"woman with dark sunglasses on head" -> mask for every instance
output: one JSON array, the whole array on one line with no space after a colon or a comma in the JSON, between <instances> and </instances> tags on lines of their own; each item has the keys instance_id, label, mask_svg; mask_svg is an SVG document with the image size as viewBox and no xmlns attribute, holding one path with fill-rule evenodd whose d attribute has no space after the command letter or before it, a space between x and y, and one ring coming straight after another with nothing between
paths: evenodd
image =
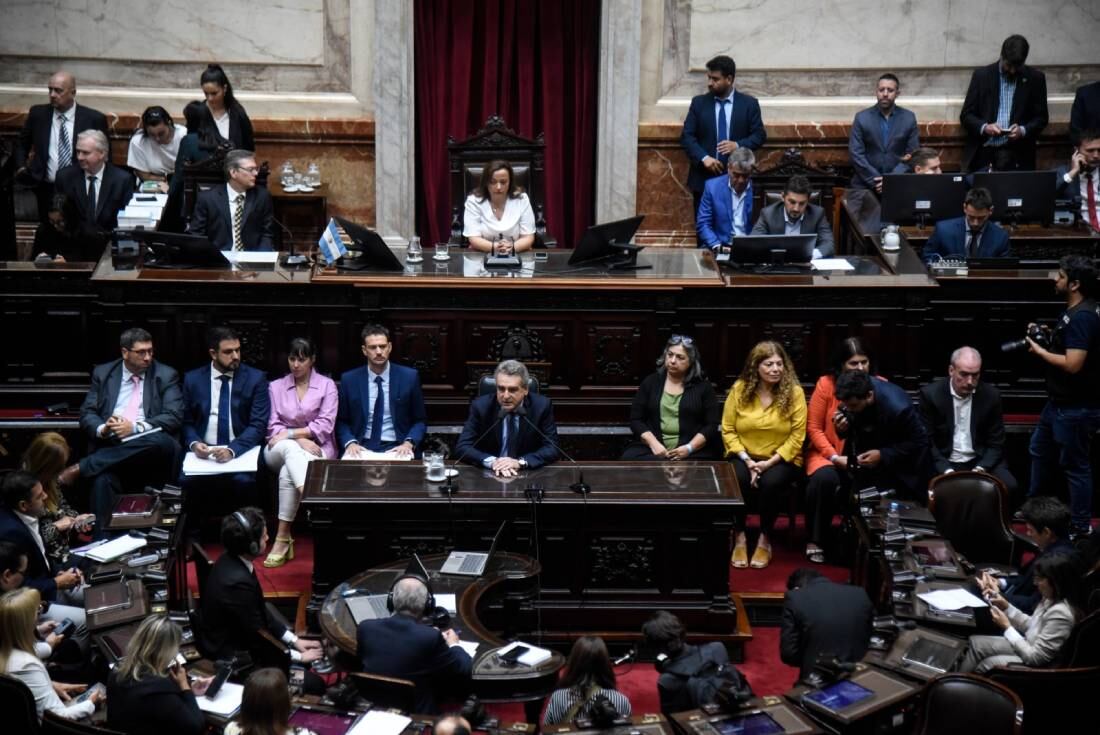
<instances>
[{"instance_id":1,"label":"woman with dark sunglasses on head","mask_svg":"<svg viewBox=\"0 0 1100 735\"><path fill-rule=\"evenodd\" d=\"M696 346L691 338L683 335L672 335L657 360L657 370L641 383L632 403L630 421L635 440L624 452L622 459L677 461L688 459L717 459L722 451L718 430L722 410L710 382L705 378Z\"/></svg>"}]
</instances>

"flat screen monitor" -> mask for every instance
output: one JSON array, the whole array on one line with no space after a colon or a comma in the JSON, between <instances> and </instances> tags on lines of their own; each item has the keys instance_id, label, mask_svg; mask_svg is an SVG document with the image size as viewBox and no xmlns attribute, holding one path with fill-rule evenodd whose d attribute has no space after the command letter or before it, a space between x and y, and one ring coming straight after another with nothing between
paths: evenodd
<instances>
[{"instance_id":1,"label":"flat screen monitor","mask_svg":"<svg viewBox=\"0 0 1100 735\"><path fill-rule=\"evenodd\" d=\"M769 735L785 733L785 729L773 718L767 712L753 712L748 714L735 716L713 722L709 725L721 735Z\"/></svg>"},{"instance_id":2,"label":"flat screen monitor","mask_svg":"<svg viewBox=\"0 0 1100 735\"><path fill-rule=\"evenodd\" d=\"M361 254L356 258L352 259L344 257L340 260L337 267L344 270L368 270L403 271L403 266L400 261L377 233L365 227L361 226L339 217L333 217L338 225L343 228L351 239L353 244L351 249L358 250Z\"/></svg>"},{"instance_id":3,"label":"flat screen monitor","mask_svg":"<svg viewBox=\"0 0 1100 735\"><path fill-rule=\"evenodd\" d=\"M229 267L229 262L222 254L221 250L205 236L192 234L163 232L141 228L137 228L130 230L116 230L113 238L121 244L126 241L137 242L145 244L150 255L146 256L144 267L153 267L194 268L199 267Z\"/></svg>"},{"instance_id":4,"label":"flat screen monitor","mask_svg":"<svg viewBox=\"0 0 1100 735\"><path fill-rule=\"evenodd\" d=\"M1054 170L1039 171L993 172L973 174L973 186L989 189L993 199L993 219L1000 222L1049 224L1053 220L1056 194L1057 174Z\"/></svg>"},{"instance_id":5,"label":"flat screen monitor","mask_svg":"<svg viewBox=\"0 0 1100 735\"><path fill-rule=\"evenodd\" d=\"M611 268L636 268L637 253L644 248L630 242L644 218L644 214L626 219L594 225L587 228L579 243L573 251L568 261L569 265L605 263Z\"/></svg>"},{"instance_id":6,"label":"flat screen monitor","mask_svg":"<svg viewBox=\"0 0 1100 735\"><path fill-rule=\"evenodd\" d=\"M769 265L810 264L817 238L816 234L797 234L795 235L747 235L734 238L729 248L729 262L740 265Z\"/></svg>"},{"instance_id":7,"label":"flat screen monitor","mask_svg":"<svg viewBox=\"0 0 1100 735\"><path fill-rule=\"evenodd\" d=\"M843 680L815 691L809 692L802 697L806 702L833 712L837 712L873 696L873 691L850 680Z\"/></svg>"},{"instance_id":8,"label":"flat screen monitor","mask_svg":"<svg viewBox=\"0 0 1100 735\"><path fill-rule=\"evenodd\" d=\"M880 218L882 222L904 225L913 224L933 224L940 220L962 216L962 206L968 188L963 174L888 174L883 176Z\"/></svg>"}]
</instances>

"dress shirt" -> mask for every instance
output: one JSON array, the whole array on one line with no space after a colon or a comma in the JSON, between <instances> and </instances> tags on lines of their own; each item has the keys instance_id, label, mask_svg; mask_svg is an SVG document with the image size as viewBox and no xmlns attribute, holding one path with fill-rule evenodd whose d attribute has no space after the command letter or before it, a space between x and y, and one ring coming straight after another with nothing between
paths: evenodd
<instances>
[{"instance_id":1,"label":"dress shirt","mask_svg":"<svg viewBox=\"0 0 1100 735\"><path fill-rule=\"evenodd\" d=\"M804 218L804 215L796 220L791 220L785 206L783 209L784 214L785 230L785 235L792 235L801 234L801 225ZM812 258L817 259L821 257L821 251L815 246L813 249Z\"/></svg>"},{"instance_id":2,"label":"dress shirt","mask_svg":"<svg viewBox=\"0 0 1100 735\"><path fill-rule=\"evenodd\" d=\"M313 369L305 397L299 400L293 375L288 374L270 384L271 410L267 434L269 438L283 430L307 428L313 434L314 440L320 447L325 458L337 458L334 437L334 427L338 406L338 396L335 383Z\"/></svg>"},{"instance_id":3,"label":"dress shirt","mask_svg":"<svg viewBox=\"0 0 1100 735\"><path fill-rule=\"evenodd\" d=\"M954 430L952 444L952 450L948 459L952 463L964 463L973 460L976 455L971 434L971 413L973 405L973 396L962 397L957 394L953 387L949 387L950 393L952 397L954 414Z\"/></svg>"},{"instance_id":4,"label":"dress shirt","mask_svg":"<svg viewBox=\"0 0 1100 735\"><path fill-rule=\"evenodd\" d=\"M891 108L891 115L886 115L879 111L880 117L880 128L883 144L883 148L886 149L890 134L890 130L893 118L893 108Z\"/></svg>"},{"instance_id":5,"label":"dress shirt","mask_svg":"<svg viewBox=\"0 0 1100 735\"><path fill-rule=\"evenodd\" d=\"M228 109L225 109L221 117L215 117L211 111L211 115L214 119L218 132L222 139L229 141L230 125L230 115Z\"/></svg>"},{"instance_id":6,"label":"dress shirt","mask_svg":"<svg viewBox=\"0 0 1100 735\"><path fill-rule=\"evenodd\" d=\"M211 362L211 379L210 412L204 437L204 443L210 446L217 446L218 426L218 412L222 385L220 378L223 374L231 378L225 388L232 391L234 373L232 371L223 373L216 369ZM236 438L231 416L228 423L230 443Z\"/></svg>"},{"instance_id":7,"label":"dress shirt","mask_svg":"<svg viewBox=\"0 0 1100 735\"><path fill-rule=\"evenodd\" d=\"M747 203L749 191L748 185L741 194L738 194L731 184L730 188L731 198L732 226L732 233L734 237L745 236L747 232L744 226L744 209Z\"/></svg>"},{"instance_id":8,"label":"dress shirt","mask_svg":"<svg viewBox=\"0 0 1100 735\"><path fill-rule=\"evenodd\" d=\"M382 386L384 393L383 413L381 437L382 442L392 442L397 441L391 412L390 373L390 364L387 360L385 369L380 376L372 371L370 373L368 400L368 415L365 423L368 433L372 425L374 405L377 399L378 386L375 379L382 376ZM360 440L361 445L365 446L370 437L365 435Z\"/></svg>"},{"instance_id":9,"label":"dress shirt","mask_svg":"<svg viewBox=\"0 0 1100 735\"><path fill-rule=\"evenodd\" d=\"M515 240L522 236L535 234L535 219L529 199L525 193L515 198L506 198L503 216L498 219L492 209L491 198L479 199L476 194L468 196L465 202L463 236L468 238L475 236L482 237L491 241L499 238Z\"/></svg>"},{"instance_id":10,"label":"dress shirt","mask_svg":"<svg viewBox=\"0 0 1100 735\"><path fill-rule=\"evenodd\" d=\"M1007 78L1002 72L999 77L1000 81L999 94L999 104L996 124L1005 131L1010 127L1011 112L1016 85L1016 80ZM991 136L984 145L993 147L1002 146L1009 141L1006 134L998 136ZM1021 136L1024 130L1021 125Z\"/></svg>"},{"instance_id":11,"label":"dress shirt","mask_svg":"<svg viewBox=\"0 0 1100 735\"><path fill-rule=\"evenodd\" d=\"M1100 208L1100 168L1088 170L1083 169L1079 172L1078 179L1079 194L1081 199L1080 215L1082 220L1087 224L1090 222L1088 208L1089 188L1090 184L1092 186L1094 199L1097 203L1097 207ZM1064 182L1069 184L1074 181L1067 172L1063 177Z\"/></svg>"},{"instance_id":12,"label":"dress shirt","mask_svg":"<svg viewBox=\"0 0 1100 735\"><path fill-rule=\"evenodd\" d=\"M14 511L17 516L27 527L35 541L44 558L47 558L46 552L40 530L40 519L35 517L24 514L18 511Z\"/></svg>"},{"instance_id":13,"label":"dress shirt","mask_svg":"<svg viewBox=\"0 0 1100 735\"><path fill-rule=\"evenodd\" d=\"M51 128L49 148L47 160L47 172L46 177L48 181L53 182L58 170L59 157L58 152L59 129L57 117L61 115L64 119L70 145L75 145L75 120L76 104L74 103L67 111L59 113L55 110L51 110ZM71 163L76 165L77 161L74 153L71 157Z\"/></svg>"},{"instance_id":14,"label":"dress shirt","mask_svg":"<svg viewBox=\"0 0 1100 735\"><path fill-rule=\"evenodd\" d=\"M122 370L120 390L115 405L112 410L111 416L123 416L133 390L132 373L126 368L124 363ZM148 424L144 422L145 417L143 403L143 394L145 382L145 375L140 375L138 388L141 393L134 425L134 433L140 433L149 429ZM101 436L106 424L100 424L96 430L96 435Z\"/></svg>"},{"instance_id":15,"label":"dress shirt","mask_svg":"<svg viewBox=\"0 0 1100 735\"><path fill-rule=\"evenodd\" d=\"M718 116L724 112L726 120L727 140L729 135L730 126L732 118L732 112L734 104L735 90L731 89L729 96L723 99L729 103L724 105L722 99L715 97L715 130L720 130L719 120ZM713 156L718 157L717 149Z\"/></svg>"}]
</instances>

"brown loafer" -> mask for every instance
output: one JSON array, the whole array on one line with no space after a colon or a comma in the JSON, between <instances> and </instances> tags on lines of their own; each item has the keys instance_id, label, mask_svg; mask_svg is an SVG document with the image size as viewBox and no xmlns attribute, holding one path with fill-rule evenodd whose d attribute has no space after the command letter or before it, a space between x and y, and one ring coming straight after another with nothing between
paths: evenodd
<instances>
[{"instance_id":1,"label":"brown loafer","mask_svg":"<svg viewBox=\"0 0 1100 735\"><path fill-rule=\"evenodd\" d=\"M753 554L750 566L755 569L762 569L767 567L771 561L772 553L770 546L758 544Z\"/></svg>"},{"instance_id":2,"label":"brown loafer","mask_svg":"<svg viewBox=\"0 0 1100 735\"><path fill-rule=\"evenodd\" d=\"M734 548L732 553L730 562L732 567L737 568L744 568L748 567L748 556L747 543L743 540L737 543Z\"/></svg>"}]
</instances>

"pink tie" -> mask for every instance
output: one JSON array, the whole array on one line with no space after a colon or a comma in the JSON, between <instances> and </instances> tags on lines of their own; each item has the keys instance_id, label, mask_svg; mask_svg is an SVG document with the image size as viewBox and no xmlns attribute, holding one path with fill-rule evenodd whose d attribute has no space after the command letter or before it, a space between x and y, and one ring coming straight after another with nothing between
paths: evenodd
<instances>
[{"instance_id":1,"label":"pink tie","mask_svg":"<svg viewBox=\"0 0 1100 735\"><path fill-rule=\"evenodd\" d=\"M141 391L141 376L132 374L131 378L133 385L130 397L123 413L123 418L132 423L136 422L139 406L140 408L142 398Z\"/></svg>"}]
</instances>

